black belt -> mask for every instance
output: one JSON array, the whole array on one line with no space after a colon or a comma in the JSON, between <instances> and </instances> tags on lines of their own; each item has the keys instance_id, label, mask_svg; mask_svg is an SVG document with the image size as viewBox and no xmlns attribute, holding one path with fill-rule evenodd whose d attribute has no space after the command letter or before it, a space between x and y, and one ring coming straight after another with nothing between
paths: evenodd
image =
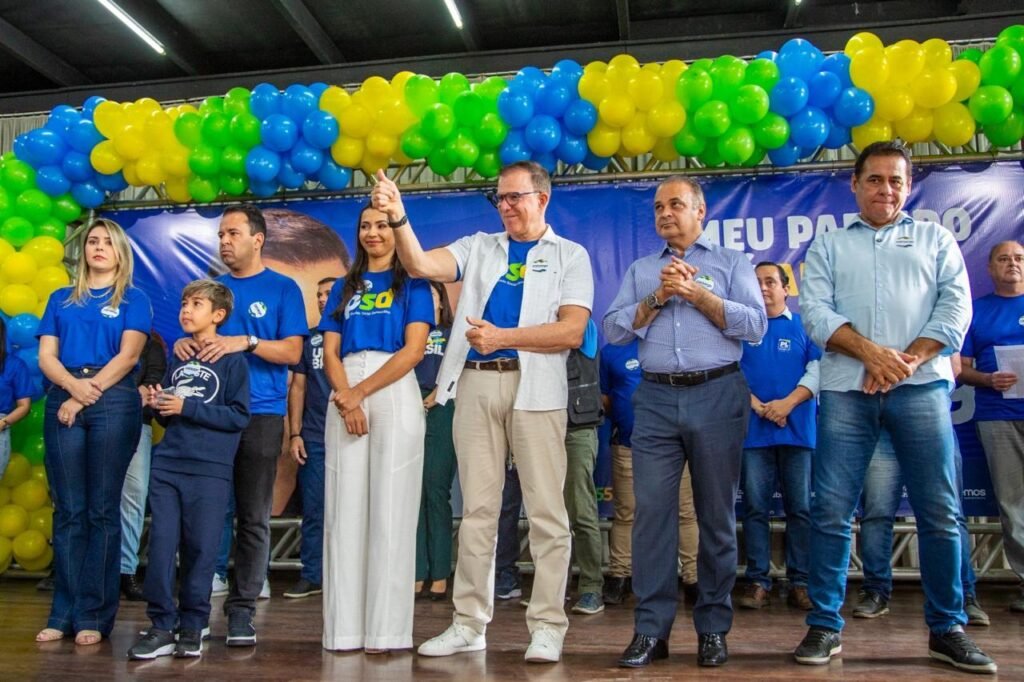
<instances>
[{"instance_id":1,"label":"black belt","mask_svg":"<svg viewBox=\"0 0 1024 682\"><path fill-rule=\"evenodd\" d=\"M101 367L83 366L85 367L70 368L66 368L68 372L77 378L92 376L98 373L103 368Z\"/></svg>"},{"instance_id":2,"label":"black belt","mask_svg":"<svg viewBox=\"0 0 1024 682\"><path fill-rule=\"evenodd\" d=\"M734 362L721 367L709 370L678 373L655 373L643 371L642 376L645 380L657 383L680 387L694 386L702 384L714 379L730 374L739 370L739 364Z\"/></svg>"},{"instance_id":3,"label":"black belt","mask_svg":"<svg viewBox=\"0 0 1024 682\"><path fill-rule=\"evenodd\" d=\"M516 371L520 369L519 358L499 358L491 361L467 361L464 368L468 369L503 372L504 371Z\"/></svg>"}]
</instances>

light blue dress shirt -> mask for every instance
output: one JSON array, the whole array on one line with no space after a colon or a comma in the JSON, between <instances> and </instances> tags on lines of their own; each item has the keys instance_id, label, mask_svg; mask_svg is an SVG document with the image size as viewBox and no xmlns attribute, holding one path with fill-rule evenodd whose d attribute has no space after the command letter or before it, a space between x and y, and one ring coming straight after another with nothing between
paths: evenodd
<instances>
[{"instance_id":1,"label":"light blue dress shirt","mask_svg":"<svg viewBox=\"0 0 1024 682\"><path fill-rule=\"evenodd\" d=\"M676 373L713 369L739 360L742 354L742 341L755 343L761 340L767 328L767 317L753 266L745 254L714 244L704 232L685 252L681 258L698 269L695 280L724 301L726 329L720 329L691 304L676 296L671 297L666 305L648 326L634 330L633 323L638 305L661 285L661 270L671 262L672 250L666 245L661 251L639 259L629 266L619 291L603 320L603 331L611 344L623 345L639 337L639 361L643 370L658 373Z\"/></svg>"},{"instance_id":2,"label":"light blue dress shirt","mask_svg":"<svg viewBox=\"0 0 1024 682\"><path fill-rule=\"evenodd\" d=\"M804 326L812 340L825 351L829 339L842 326L849 323L857 333L882 346L904 350L919 336L936 340L946 346L942 354L921 365L914 374L900 384L926 384L937 380L954 381L948 355L960 350L972 315L970 287L963 257L952 233L936 223L916 220L902 212L894 223L875 229L859 219L843 229L820 234L811 245L806 256L800 303ZM826 351L820 364L820 389L836 391L862 390L866 368L859 360L839 353Z\"/></svg>"}]
</instances>

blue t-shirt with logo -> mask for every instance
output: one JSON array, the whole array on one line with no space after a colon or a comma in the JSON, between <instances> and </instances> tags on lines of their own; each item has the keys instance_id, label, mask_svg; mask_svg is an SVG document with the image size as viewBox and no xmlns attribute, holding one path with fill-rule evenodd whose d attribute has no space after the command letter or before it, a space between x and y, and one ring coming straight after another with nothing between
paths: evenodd
<instances>
[{"instance_id":1,"label":"blue t-shirt with logo","mask_svg":"<svg viewBox=\"0 0 1024 682\"><path fill-rule=\"evenodd\" d=\"M36 337L53 336L58 338L59 351L58 356L61 363L65 368L74 369L85 367L102 368L119 352L123 333L128 330L138 331L148 336L152 325L153 314L149 297L140 288L128 287L119 306L115 308L109 305L112 288L90 289L90 295L77 304L69 301L74 288L66 287L57 290L51 294L36 333Z\"/></svg>"},{"instance_id":2,"label":"blue t-shirt with logo","mask_svg":"<svg viewBox=\"0 0 1024 682\"><path fill-rule=\"evenodd\" d=\"M482 318L500 328L518 328L523 296L523 289L528 251L540 241L519 242L509 239L508 268L496 284L486 304ZM471 348L467 357L469 361L487 361L499 358L518 358L518 352L513 349L501 349L485 356Z\"/></svg>"},{"instance_id":3,"label":"blue t-shirt with logo","mask_svg":"<svg viewBox=\"0 0 1024 682\"><path fill-rule=\"evenodd\" d=\"M994 347L1024 344L1024 295L1013 297L1002 297L993 293L974 301L973 317L962 350L962 356L973 358L975 368L981 372L994 372L998 370ZM1009 421L1024 420L1024 399L1005 399L1000 392L986 387L976 387L974 419L980 421ZM1018 377L1018 382L1024 381L1024 377Z\"/></svg>"},{"instance_id":4,"label":"blue t-shirt with logo","mask_svg":"<svg viewBox=\"0 0 1024 682\"><path fill-rule=\"evenodd\" d=\"M307 333L305 306L300 289L292 279L266 268L257 275L241 278L228 273L216 278L231 290L234 296L234 307L232 313L218 331L225 336L252 335L265 340L279 340L294 336L304 337ZM249 380L251 395L250 410L253 415L285 415L287 399L287 365L270 363L249 352L245 355L249 368Z\"/></svg>"},{"instance_id":5,"label":"blue t-shirt with logo","mask_svg":"<svg viewBox=\"0 0 1024 682\"><path fill-rule=\"evenodd\" d=\"M294 373L306 375L306 380L301 435L305 442L324 443L325 435L325 420L331 389L324 369L323 346L323 334L315 328L309 330L309 336L304 339L302 355L299 362L291 367Z\"/></svg>"},{"instance_id":6,"label":"blue t-shirt with logo","mask_svg":"<svg viewBox=\"0 0 1024 682\"><path fill-rule=\"evenodd\" d=\"M754 344L744 342L740 367L753 394L763 402L784 398L795 389L805 372L808 362L821 359L821 352L804 331L799 314L792 312L790 317L783 315L768 319L767 331L761 342ZM780 445L814 448L816 444L816 400L810 399L797 406L789 415L784 428L750 411L749 426L744 448L770 447Z\"/></svg>"},{"instance_id":7,"label":"blue t-shirt with logo","mask_svg":"<svg viewBox=\"0 0 1024 682\"><path fill-rule=\"evenodd\" d=\"M433 325L434 317L433 302L429 282L421 279L406 279L397 297L392 289L392 274L390 270L382 272L366 272L363 276L363 284L360 290L350 298L338 319L339 308L344 288L345 279L337 280L331 290L319 328L321 332L338 332L342 338L340 353L342 357L354 352L369 350L393 353L405 346L405 329L408 324L420 322Z\"/></svg>"},{"instance_id":8,"label":"blue t-shirt with logo","mask_svg":"<svg viewBox=\"0 0 1024 682\"><path fill-rule=\"evenodd\" d=\"M613 436L616 442L625 447L631 447L631 438L634 422L634 414L632 397L642 377L638 354L638 339L633 339L630 343L623 345L605 345L601 350L599 362L601 393L608 396L611 404L608 417L614 429Z\"/></svg>"},{"instance_id":9,"label":"blue t-shirt with logo","mask_svg":"<svg viewBox=\"0 0 1024 682\"><path fill-rule=\"evenodd\" d=\"M425 391L430 391L435 388L439 371L448 343L452 327L433 326L429 332L424 356L414 369L420 388Z\"/></svg>"},{"instance_id":10,"label":"blue t-shirt with logo","mask_svg":"<svg viewBox=\"0 0 1024 682\"><path fill-rule=\"evenodd\" d=\"M17 400L32 397L32 385L27 367L21 359L9 353L4 360L3 369L0 373L0 414L8 414L15 408Z\"/></svg>"}]
</instances>

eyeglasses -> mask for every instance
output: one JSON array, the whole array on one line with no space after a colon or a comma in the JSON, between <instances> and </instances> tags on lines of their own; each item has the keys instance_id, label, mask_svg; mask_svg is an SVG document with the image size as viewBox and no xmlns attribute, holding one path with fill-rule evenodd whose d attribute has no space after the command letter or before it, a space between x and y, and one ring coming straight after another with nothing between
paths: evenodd
<instances>
[{"instance_id":1,"label":"eyeglasses","mask_svg":"<svg viewBox=\"0 0 1024 682\"><path fill-rule=\"evenodd\" d=\"M524 196L541 193L540 191L497 193L496 191L486 192L485 196L496 209L500 207L502 201L506 201L510 207L515 207Z\"/></svg>"}]
</instances>

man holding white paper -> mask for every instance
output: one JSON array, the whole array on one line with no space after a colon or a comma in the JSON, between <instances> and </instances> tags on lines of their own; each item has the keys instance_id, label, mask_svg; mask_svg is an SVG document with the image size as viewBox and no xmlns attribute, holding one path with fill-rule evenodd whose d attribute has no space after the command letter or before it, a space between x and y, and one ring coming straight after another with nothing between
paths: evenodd
<instances>
[{"instance_id":1,"label":"man holding white paper","mask_svg":"<svg viewBox=\"0 0 1024 682\"><path fill-rule=\"evenodd\" d=\"M990 252L988 270L995 287L995 292L974 301L974 314L962 351L963 369L960 380L975 387L975 418L978 434L985 451L996 497L999 503L1005 553L1012 569L1022 580L1021 593L1010 605L1010 611L1024 612L1024 400L1021 393L1022 384L1017 370L1024 360L1024 247L1018 241L1006 241L996 245Z\"/></svg>"}]
</instances>

